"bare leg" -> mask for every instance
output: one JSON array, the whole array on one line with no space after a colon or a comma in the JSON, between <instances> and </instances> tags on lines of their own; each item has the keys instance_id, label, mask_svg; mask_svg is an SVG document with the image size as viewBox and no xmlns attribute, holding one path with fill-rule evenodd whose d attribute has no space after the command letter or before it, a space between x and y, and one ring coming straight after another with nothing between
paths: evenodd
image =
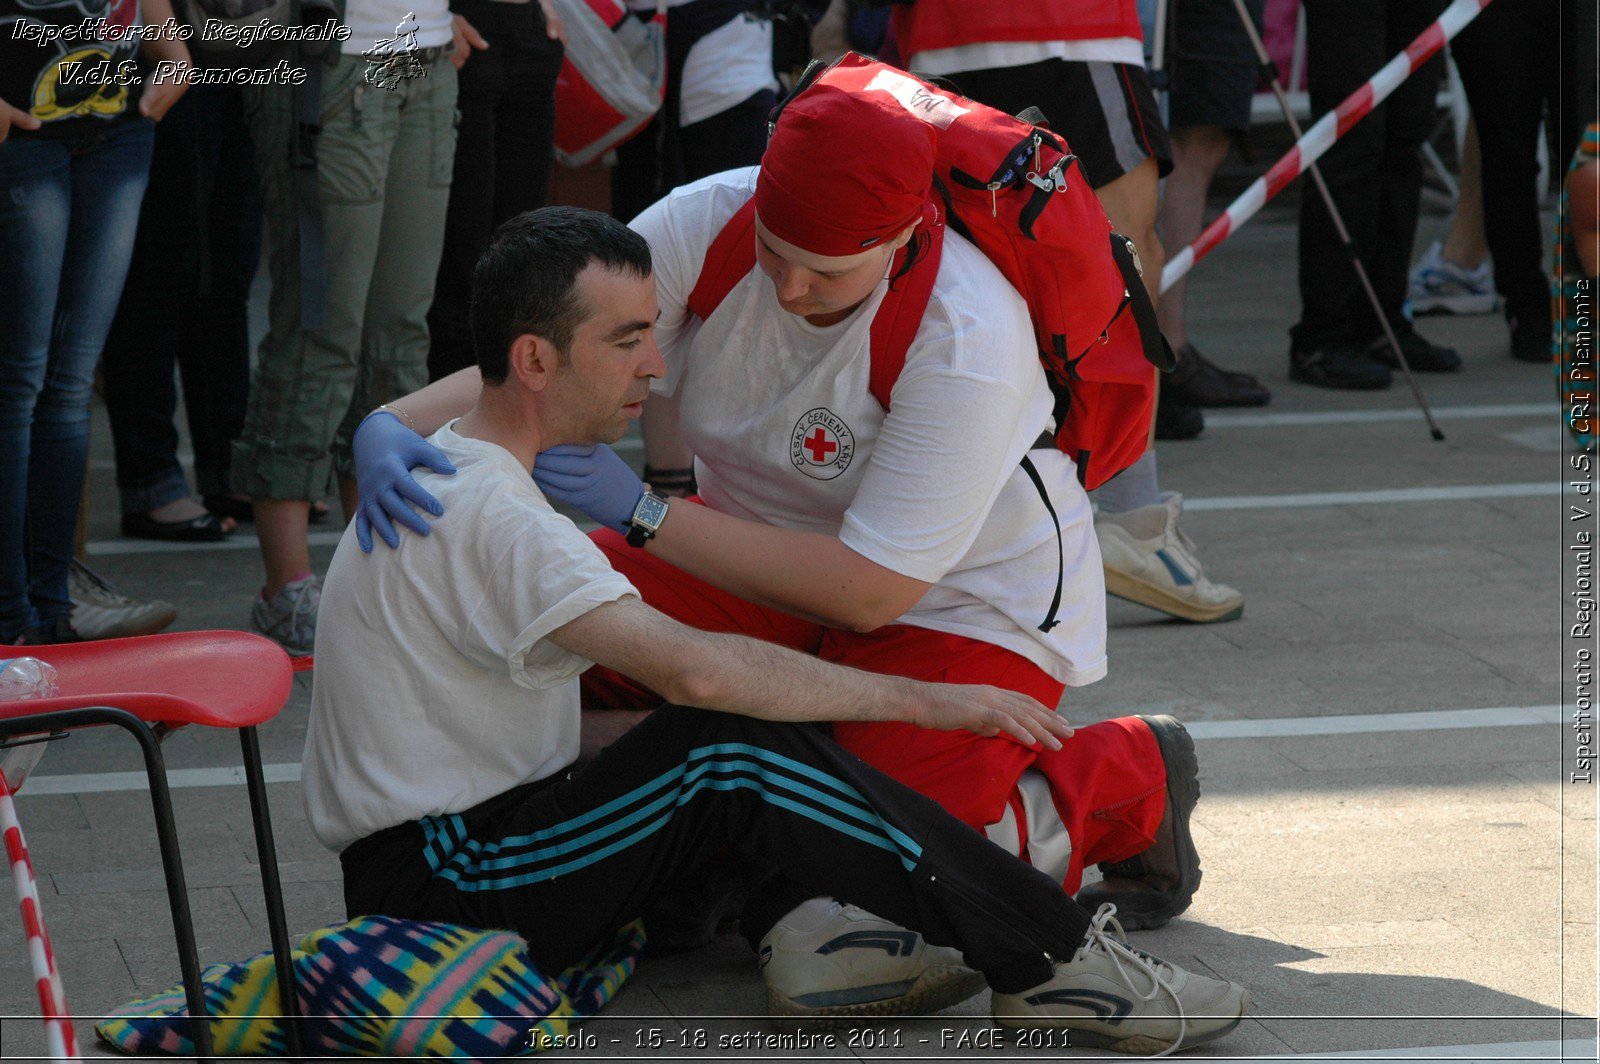
<instances>
[{"instance_id":1,"label":"bare leg","mask_svg":"<svg viewBox=\"0 0 1600 1064\"><path fill-rule=\"evenodd\" d=\"M1156 232L1156 219L1159 190L1159 171L1155 158L1146 158L1139 166L1095 190L1104 210L1116 230L1134 241L1142 263L1144 282L1153 302L1159 306L1159 281L1165 258L1163 248Z\"/></svg>"},{"instance_id":2,"label":"bare leg","mask_svg":"<svg viewBox=\"0 0 1600 1064\"><path fill-rule=\"evenodd\" d=\"M1132 239L1139 252L1143 279L1152 301L1160 309L1159 283L1165 259L1163 247L1156 233L1156 216L1160 182L1158 164L1154 158L1146 158L1139 166L1095 190L1102 205L1115 230ZM1155 426L1153 416L1149 438L1153 447Z\"/></svg>"},{"instance_id":3,"label":"bare leg","mask_svg":"<svg viewBox=\"0 0 1600 1064\"><path fill-rule=\"evenodd\" d=\"M265 597L270 600L290 581L311 571L307 538L310 503L304 500L269 499L257 497L253 500L256 521L266 573Z\"/></svg>"},{"instance_id":4,"label":"bare leg","mask_svg":"<svg viewBox=\"0 0 1600 1064\"><path fill-rule=\"evenodd\" d=\"M1230 149L1230 136L1217 125L1174 128L1170 133L1174 168L1165 181L1158 218L1162 242L1181 248L1190 244L1201 231L1208 191L1217 169ZM1184 318L1186 278L1178 281L1167 291L1158 308L1158 318L1162 331L1174 349L1181 349L1188 341Z\"/></svg>"},{"instance_id":5,"label":"bare leg","mask_svg":"<svg viewBox=\"0 0 1600 1064\"><path fill-rule=\"evenodd\" d=\"M1467 270L1477 269L1489 256L1483 211L1482 160L1475 122L1469 122L1464 140L1459 178L1459 197L1442 253L1444 259Z\"/></svg>"},{"instance_id":6,"label":"bare leg","mask_svg":"<svg viewBox=\"0 0 1600 1064\"><path fill-rule=\"evenodd\" d=\"M641 430L645 441L646 461L658 469L673 469L693 466L694 454L683 440L679 423L679 395L669 397L653 395L645 404L641 421Z\"/></svg>"}]
</instances>

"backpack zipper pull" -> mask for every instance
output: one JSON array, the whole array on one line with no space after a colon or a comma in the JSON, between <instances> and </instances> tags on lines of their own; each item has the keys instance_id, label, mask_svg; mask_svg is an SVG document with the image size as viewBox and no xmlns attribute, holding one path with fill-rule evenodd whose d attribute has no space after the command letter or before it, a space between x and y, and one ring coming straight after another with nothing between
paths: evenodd
<instances>
[{"instance_id":1,"label":"backpack zipper pull","mask_svg":"<svg viewBox=\"0 0 1600 1064\"><path fill-rule=\"evenodd\" d=\"M1131 257L1135 268L1139 276L1143 278L1143 271L1142 262L1137 248L1133 241L1124 237L1125 246Z\"/></svg>"},{"instance_id":2,"label":"backpack zipper pull","mask_svg":"<svg viewBox=\"0 0 1600 1064\"><path fill-rule=\"evenodd\" d=\"M989 183L986 187L991 192L991 217L997 217L997 191L1001 186L1001 182L994 181Z\"/></svg>"}]
</instances>

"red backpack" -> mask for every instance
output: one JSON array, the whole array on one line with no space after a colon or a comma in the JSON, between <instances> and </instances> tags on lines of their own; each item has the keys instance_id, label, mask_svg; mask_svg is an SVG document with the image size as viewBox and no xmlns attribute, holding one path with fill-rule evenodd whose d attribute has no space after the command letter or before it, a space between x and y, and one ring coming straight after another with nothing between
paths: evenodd
<instances>
[{"instance_id":1,"label":"red backpack","mask_svg":"<svg viewBox=\"0 0 1600 1064\"><path fill-rule=\"evenodd\" d=\"M889 110L914 114L938 128L935 181L939 202L925 207L921 236L896 254L890 290L871 324L870 391L885 409L929 300L939 264L946 223L976 245L1025 298L1055 404L1055 446L1075 459L1083 487L1093 489L1136 462L1146 448L1155 395L1155 367L1171 369L1173 356L1162 340L1131 242L1115 232L1066 143L1029 118L1040 118L1033 109L1016 118L935 87L892 66L850 53L831 66L814 63L790 99L819 82L858 93ZM704 321L755 265L753 199L740 209L712 243L687 308ZM919 242L925 243L909 268L904 263ZM781 121L781 106L771 121Z\"/></svg>"}]
</instances>

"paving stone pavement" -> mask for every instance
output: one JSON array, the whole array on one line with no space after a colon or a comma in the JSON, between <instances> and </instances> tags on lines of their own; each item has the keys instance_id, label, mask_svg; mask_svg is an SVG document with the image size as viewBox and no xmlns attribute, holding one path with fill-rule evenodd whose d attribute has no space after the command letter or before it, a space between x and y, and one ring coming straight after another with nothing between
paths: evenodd
<instances>
[{"instance_id":1,"label":"paving stone pavement","mask_svg":"<svg viewBox=\"0 0 1600 1064\"><path fill-rule=\"evenodd\" d=\"M1596 958L1595 789L1571 782L1560 708L1543 710L1545 723L1398 731L1390 714L1421 722L1437 711L1556 706L1570 700L1572 643L1561 631L1571 576L1562 548L1569 522L1557 485L1568 477L1549 371L1509 360L1505 327L1496 317L1427 319L1423 332L1462 351L1464 371L1420 378L1448 438L1431 441L1402 383L1377 395L1325 392L1286 382L1286 329L1295 310L1293 212L1275 204L1194 273L1189 311L1195 342L1222 366L1256 372L1276 393L1265 411L1216 412L1200 440L1159 446L1162 483L1190 501L1184 524L1213 578L1241 587L1249 601L1242 620L1215 626L1188 626L1120 601L1110 603L1110 678L1067 694L1062 710L1081 723L1131 712L1174 713L1197 730L1204 794L1194 820L1206 878L1190 911L1163 930L1134 935L1135 943L1181 964L1225 974L1254 988L1254 1015L1231 1037L1202 1055L1341 1054L1528 1042L1545 1055L1563 1040L1592 1056ZM139 768L135 750L117 734L82 733L54 746L16 804L34 854L44 908L85 1050L93 1054L92 1018L132 997L176 983L178 972L145 794L90 785ZM594 1046L558 1056L679 1058L756 1055L717 1038L796 1029L764 1021L761 983L742 940L728 935L702 952L645 963L608 1013L586 1026ZM88 521L92 563L132 596L168 598L181 608L181 629L243 626L259 571L248 530L228 548L162 552L119 539L108 431L97 407ZM241 959L268 944L243 787L180 787L175 794L202 962ZM986 1048L987 994L932 1018L885 1024L775 1058L1074 1056L1058 1046ZM292 933L342 919L338 861L310 836L293 773L269 787ZM37 1008L15 907L5 891L0 976L0 1055L21 1059L43 1052ZM234 738L191 730L173 735L164 749L172 770L237 765ZM293 766L303 744L309 689L300 682L285 713L262 730L266 762ZM1445 500L1306 502L1293 496L1449 487L1470 489ZM1346 718L1348 733L1285 736L1273 721ZM1236 738L1207 738L1204 729L1230 721L1248 729ZM1330 415L1401 411L1401 419L1341 421ZM1434 237L1442 220L1429 218L1418 242ZM1491 1060L1493 1051L1440 1052Z\"/></svg>"}]
</instances>

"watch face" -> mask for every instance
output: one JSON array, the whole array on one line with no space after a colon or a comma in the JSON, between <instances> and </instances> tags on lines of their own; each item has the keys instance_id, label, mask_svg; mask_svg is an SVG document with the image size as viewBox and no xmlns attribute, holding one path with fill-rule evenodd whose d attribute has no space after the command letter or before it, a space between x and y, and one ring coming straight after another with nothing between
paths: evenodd
<instances>
[{"instance_id":1,"label":"watch face","mask_svg":"<svg viewBox=\"0 0 1600 1064\"><path fill-rule=\"evenodd\" d=\"M646 493L641 499L635 511L634 522L648 526L653 530L658 529L667 513L667 503L662 499Z\"/></svg>"}]
</instances>

